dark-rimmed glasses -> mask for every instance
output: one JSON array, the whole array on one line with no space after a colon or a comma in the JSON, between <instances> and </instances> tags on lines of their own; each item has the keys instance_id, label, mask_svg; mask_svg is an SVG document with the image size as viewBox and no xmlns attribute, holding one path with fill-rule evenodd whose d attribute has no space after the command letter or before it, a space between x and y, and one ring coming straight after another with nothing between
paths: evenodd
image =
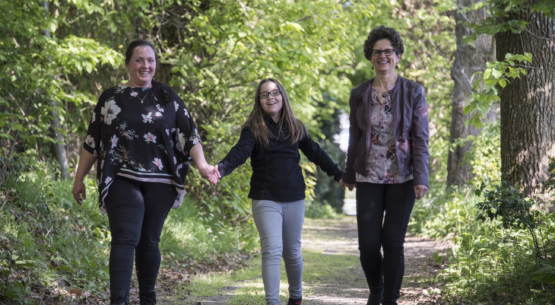
<instances>
[{"instance_id":1,"label":"dark-rimmed glasses","mask_svg":"<svg viewBox=\"0 0 555 305\"><path fill-rule=\"evenodd\" d=\"M259 95L259 96L261 99L265 99L269 98L270 94L275 97L276 96L277 96L282 92L278 89L277 89L270 92L264 92Z\"/></svg>"},{"instance_id":2,"label":"dark-rimmed glasses","mask_svg":"<svg viewBox=\"0 0 555 305\"><path fill-rule=\"evenodd\" d=\"M383 53L387 56L389 56L393 55L394 51L396 54L396 50L394 49L386 49L382 50L374 49L372 52L372 56L375 57L379 57Z\"/></svg>"}]
</instances>

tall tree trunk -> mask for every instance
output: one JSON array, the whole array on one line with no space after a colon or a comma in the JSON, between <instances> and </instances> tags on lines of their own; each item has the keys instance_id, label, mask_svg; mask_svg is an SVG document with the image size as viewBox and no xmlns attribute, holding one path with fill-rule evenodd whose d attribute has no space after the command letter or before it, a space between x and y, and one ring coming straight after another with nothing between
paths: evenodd
<instances>
[{"instance_id":1,"label":"tall tree trunk","mask_svg":"<svg viewBox=\"0 0 555 305\"><path fill-rule=\"evenodd\" d=\"M69 169L67 156L62 135L59 131L61 127L58 110L58 105L57 101L51 99L50 103L52 108L52 114L53 118L52 125L53 125L52 132L56 141L53 145L54 149L54 153L56 158L60 165L61 178L65 179L69 178ZM45 14L47 17L49 9L48 6L48 2L45 0L43 2L43 6L45 10ZM47 38L51 38L51 34L48 28L45 31L45 35Z\"/></svg>"},{"instance_id":2,"label":"tall tree trunk","mask_svg":"<svg viewBox=\"0 0 555 305\"><path fill-rule=\"evenodd\" d=\"M451 72L451 76L454 81L454 88L452 100L452 115L450 135L450 143L452 144L458 140L467 138L470 135L477 135L478 131L472 124L466 129L465 122L472 114L463 115L463 111L467 96L472 92L472 86L471 79L473 74L478 71L484 71L486 68L486 62L493 62L495 54L492 49L492 38L488 35L479 35L477 40L471 44L467 43L463 43L463 37L473 34L474 30L464 25L464 23L469 23L476 24L487 17L486 8L480 10L467 12L463 13L459 12L455 12L456 30L457 48L454 61ZM468 141L456 147L449 151L448 160L448 167L447 186L464 186L471 177L471 169L469 163L464 163L463 159L466 154L472 147L472 141ZM457 0L457 9L460 10L482 1L478 0ZM490 120L496 120L495 111L491 111Z\"/></svg>"},{"instance_id":3,"label":"tall tree trunk","mask_svg":"<svg viewBox=\"0 0 555 305\"><path fill-rule=\"evenodd\" d=\"M526 68L527 75L511 80L507 86L500 91L501 107L501 151L502 179L520 188L525 196L541 195L546 189L545 184L549 182L549 163L555 156L555 20L547 17L542 13L534 13L528 9L517 13L513 12L509 18L513 20L524 20L529 22L525 30L518 34L510 32L497 33L496 37L497 61L503 61L506 53L521 54L528 52L533 54L533 61L530 68ZM532 0L524 4L531 6L541 0Z\"/></svg>"}]
</instances>

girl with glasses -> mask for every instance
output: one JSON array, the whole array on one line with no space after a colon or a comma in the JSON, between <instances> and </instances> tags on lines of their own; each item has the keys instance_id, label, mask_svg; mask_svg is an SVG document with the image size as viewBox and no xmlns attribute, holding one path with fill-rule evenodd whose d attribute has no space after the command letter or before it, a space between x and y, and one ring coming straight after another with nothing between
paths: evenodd
<instances>
[{"instance_id":1,"label":"girl with glasses","mask_svg":"<svg viewBox=\"0 0 555 305\"><path fill-rule=\"evenodd\" d=\"M241 132L239 141L216 167L222 177L226 176L250 157L253 171L250 183L251 187L248 197L252 199L252 212L260 236L262 252L262 274L267 305L279 305L280 263L283 254L289 286L289 305L297 305L302 303L302 282L303 262L301 250L301 234L305 210L305 183L299 163L300 159L299 148L309 160L322 168L330 176L334 176L335 181L340 181L343 175L342 171L309 135L303 123L294 116L286 90L277 80L269 78L261 81L256 91L253 109Z\"/></svg>"}]
</instances>

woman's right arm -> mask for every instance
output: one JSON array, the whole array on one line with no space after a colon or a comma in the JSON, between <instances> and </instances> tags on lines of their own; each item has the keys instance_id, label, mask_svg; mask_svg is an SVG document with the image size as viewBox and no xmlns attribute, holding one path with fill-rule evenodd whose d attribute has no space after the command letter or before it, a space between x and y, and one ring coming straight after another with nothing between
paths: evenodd
<instances>
[{"instance_id":1,"label":"woman's right arm","mask_svg":"<svg viewBox=\"0 0 555 305\"><path fill-rule=\"evenodd\" d=\"M81 149L79 162L75 178L73 189L72 191L74 198L79 205L83 202L81 201L86 199L86 190L85 186L83 182L84 178L88 173L96 160L96 156L92 154L82 147Z\"/></svg>"},{"instance_id":2,"label":"woman's right arm","mask_svg":"<svg viewBox=\"0 0 555 305\"><path fill-rule=\"evenodd\" d=\"M249 127L246 127L242 129L239 141L237 143L229 152L226 156L216 167L220 174L221 178L229 174L236 168L246 162L247 159L252 155L255 145L255 139L254 135Z\"/></svg>"},{"instance_id":3,"label":"woman's right arm","mask_svg":"<svg viewBox=\"0 0 555 305\"><path fill-rule=\"evenodd\" d=\"M77 169L72 193L77 203L80 204L86 199L86 189L83 182L85 176L87 175L99 154L101 138L101 107L105 99L104 92L100 97L98 102L93 112L91 120L88 129L86 138L81 149L79 163Z\"/></svg>"}]
</instances>

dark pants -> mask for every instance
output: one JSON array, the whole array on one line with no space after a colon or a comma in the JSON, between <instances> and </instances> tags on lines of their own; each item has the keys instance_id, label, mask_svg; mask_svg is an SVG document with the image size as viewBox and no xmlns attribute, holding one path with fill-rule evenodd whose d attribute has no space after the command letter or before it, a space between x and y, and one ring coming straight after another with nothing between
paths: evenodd
<instances>
[{"instance_id":1,"label":"dark pants","mask_svg":"<svg viewBox=\"0 0 555 305\"><path fill-rule=\"evenodd\" d=\"M164 222L177 196L177 192L174 186L167 184L143 182L117 177L109 189L109 193L105 199L110 228L112 236L110 257L109 261L110 285L111 290L124 290L129 292L133 266L133 256L135 253L135 260L140 292L154 289L161 260L161 256L158 245Z\"/></svg>"},{"instance_id":2,"label":"dark pants","mask_svg":"<svg viewBox=\"0 0 555 305\"><path fill-rule=\"evenodd\" d=\"M404 244L407 227L415 200L412 180L399 184L388 184L356 183L357 217L360 257L362 267L372 294L378 294L383 291L383 304L396 304L399 297L404 271ZM383 245L383 259L380 249Z\"/></svg>"}]
</instances>

